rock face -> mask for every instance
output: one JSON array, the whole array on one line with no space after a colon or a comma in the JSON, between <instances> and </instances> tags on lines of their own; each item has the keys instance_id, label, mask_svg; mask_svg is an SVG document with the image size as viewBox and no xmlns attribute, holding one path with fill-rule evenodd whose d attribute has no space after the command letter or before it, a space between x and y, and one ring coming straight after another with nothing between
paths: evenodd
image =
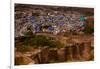
<instances>
[{"instance_id":1,"label":"rock face","mask_svg":"<svg viewBox=\"0 0 100 69\"><path fill-rule=\"evenodd\" d=\"M35 61L30 58L31 57L23 56L24 55L20 52L16 52L15 56L16 54L15 59L15 65L27 65L31 63L31 64L35 64Z\"/></svg>"},{"instance_id":2,"label":"rock face","mask_svg":"<svg viewBox=\"0 0 100 69\"><path fill-rule=\"evenodd\" d=\"M53 64L53 62L58 60L57 48L53 48L49 50L49 60L52 60L49 62L52 62Z\"/></svg>"},{"instance_id":3,"label":"rock face","mask_svg":"<svg viewBox=\"0 0 100 69\"><path fill-rule=\"evenodd\" d=\"M83 56L83 60L90 60L91 56L91 51L92 47L91 46L91 42L88 42L84 43L83 55L81 56Z\"/></svg>"},{"instance_id":4,"label":"rock face","mask_svg":"<svg viewBox=\"0 0 100 69\"><path fill-rule=\"evenodd\" d=\"M44 48L44 50L43 48L40 54L41 56L40 55L41 59L40 57L41 61L41 64L48 63L49 59L49 49L48 48Z\"/></svg>"},{"instance_id":5,"label":"rock face","mask_svg":"<svg viewBox=\"0 0 100 69\"><path fill-rule=\"evenodd\" d=\"M73 59L72 56L72 51L70 50L72 50L70 46L66 46L68 47L65 47L65 51L66 57L66 61L71 61Z\"/></svg>"},{"instance_id":6,"label":"rock face","mask_svg":"<svg viewBox=\"0 0 100 69\"><path fill-rule=\"evenodd\" d=\"M39 64L52 63L59 62L74 61L86 61L91 60L91 57L93 57L93 54L91 54L92 50L91 42L84 42L80 44L77 44L77 43L70 46L68 46L61 48L51 48L45 47L40 49L40 51L36 52L35 51L33 55L29 54L32 56L27 56L23 54L20 52L16 52L15 57L15 63L16 65L20 65L21 63L21 65L32 64Z\"/></svg>"},{"instance_id":7,"label":"rock face","mask_svg":"<svg viewBox=\"0 0 100 69\"><path fill-rule=\"evenodd\" d=\"M60 48L60 50L59 48L57 52L58 56L58 61L61 62L67 61L66 60L66 52L65 48Z\"/></svg>"},{"instance_id":8,"label":"rock face","mask_svg":"<svg viewBox=\"0 0 100 69\"><path fill-rule=\"evenodd\" d=\"M41 51L36 53L31 56L34 61L35 59L36 64L41 64L48 63L49 59L49 49L48 48L44 48L42 49L41 50Z\"/></svg>"},{"instance_id":9,"label":"rock face","mask_svg":"<svg viewBox=\"0 0 100 69\"><path fill-rule=\"evenodd\" d=\"M72 56L74 61L80 60L80 54L78 45L77 44L73 46L72 47Z\"/></svg>"}]
</instances>

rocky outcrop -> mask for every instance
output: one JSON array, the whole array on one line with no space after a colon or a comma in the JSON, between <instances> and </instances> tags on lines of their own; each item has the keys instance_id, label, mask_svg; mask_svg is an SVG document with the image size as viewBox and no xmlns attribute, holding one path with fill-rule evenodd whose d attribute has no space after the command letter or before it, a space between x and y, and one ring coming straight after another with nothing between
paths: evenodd
<instances>
[{"instance_id":1,"label":"rocky outcrop","mask_svg":"<svg viewBox=\"0 0 100 69\"><path fill-rule=\"evenodd\" d=\"M91 42L84 42L86 43L77 44L71 45L73 46L68 46L61 48L49 48L47 47L40 49L40 52L39 50L34 52L33 54L29 54L28 56L24 54L23 54L20 52L16 52L15 57L15 63L16 65L20 65L21 63L21 65L28 64L40 64L51 63L60 62L75 61L84 61L93 60L93 58L91 60L91 57L93 57L93 52L91 55L92 49L94 47L91 46Z\"/></svg>"}]
</instances>

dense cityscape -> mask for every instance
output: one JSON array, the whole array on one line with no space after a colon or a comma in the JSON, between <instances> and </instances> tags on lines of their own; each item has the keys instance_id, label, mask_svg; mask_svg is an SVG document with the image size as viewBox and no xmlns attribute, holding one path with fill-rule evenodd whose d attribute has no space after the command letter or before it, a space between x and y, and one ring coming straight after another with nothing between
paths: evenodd
<instances>
[{"instance_id":1,"label":"dense cityscape","mask_svg":"<svg viewBox=\"0 0 100 69\"><path fill-rule=\"evenodd\" d=\"M93 52L94 48L93 44L94 30L94 9L92 8L71 7L57 6L53 6L37 5L19 4L15 4L15 65L33 64L37 64L54 63L62 62L75 61L86 61L93 60ZM31 61L26 61L25 63L24 59L28 59Z\"/></svg>"}]
</instances>

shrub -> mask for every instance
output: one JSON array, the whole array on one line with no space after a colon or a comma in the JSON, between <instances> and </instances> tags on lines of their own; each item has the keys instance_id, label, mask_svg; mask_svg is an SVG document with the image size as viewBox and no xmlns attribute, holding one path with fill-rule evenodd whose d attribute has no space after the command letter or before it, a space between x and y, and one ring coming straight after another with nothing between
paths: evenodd
<instances>
[{"instance_id":1,"label":"shrub","mask_svg":"<svg viewBox=\"0 0 100 69\"><path fill-rule=\"evenodd\" d=\"M57 41L53 41L49 39L45 36L39 35L32 35L34 36L26 37L20 37L19 42L21 43L18 43L22 45L21 46L33 46L42 47L46 46L53 47L58 47L62 45L58 42ZM23 47L25 48L27 47Z\"/></svg>"}]
</instances>

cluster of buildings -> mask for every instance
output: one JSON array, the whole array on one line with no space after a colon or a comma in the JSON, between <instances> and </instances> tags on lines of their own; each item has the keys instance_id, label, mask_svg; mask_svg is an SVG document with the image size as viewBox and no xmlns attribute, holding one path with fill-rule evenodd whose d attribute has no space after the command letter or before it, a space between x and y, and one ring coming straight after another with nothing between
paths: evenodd
<instances>
[{"instance_id":1,"label":"cluster of buildings","mask_svg":"<svg viewBox=\"0 0 100 69\"><path fill-rule=\"evenodd\" d=\"M50 14L52 13L43 12L48 14L46 15L40 15L36 16L33 14L32 13L32 12L27 15L24 19L25 22L26 20L26 23L31 23L33 27L34 32L56 32L54 33L64 32L71 31L69 30L77 31L77 29L78 29L84 25L84 19L83 15L79 14L80 13L73 11L76 13L72 13L70 12L72 11L68 11L71 13L68 13L65 14L59 11L54 11L54 13Z\"/></svg>"},{"instance_id":2,"label":"cluster of buildings","mask_svg":"<svg viewBox=\"0 0 100 69\"><path fill-rule=\"evenodd\" d=\"M29 8L27 9L24 8L24 10L19 10L15 11L15 20L17 20L16 24L17 24L16 30L18 30L17 27L19 26L20 27L19 30L20 32L20 29L22 33L23 29L26 29L25 26L28 25L26 26L31 25L32 27L32 31L33 33L44 32L49 32L55 34L61 33L64 32L76 31L77 32L84 30L84 26L85 18L84 14L81 13L81 12L74 10L68 10L65 8L67 10L57 9L57 7L52 8L48 7L49 8L45 7L39 7L41 6L37 7L39 6L35 7L31 7L29 10ZM18 19L19 21L21 22L18 23ZM20 24L23 26L20 26L19 25L19 24ZM19 14L19 18L18 18L18 14ZM21 29L22 27L22 31Z\"/></svg>"}]
</instances>

